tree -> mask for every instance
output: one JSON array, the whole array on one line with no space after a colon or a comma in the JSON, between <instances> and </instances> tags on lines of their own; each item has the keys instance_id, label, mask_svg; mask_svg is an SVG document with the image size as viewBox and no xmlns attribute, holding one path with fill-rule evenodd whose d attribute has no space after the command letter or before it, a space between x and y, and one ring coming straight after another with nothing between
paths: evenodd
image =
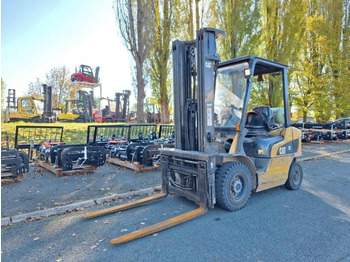
<instances>
[{"instance_id":1,"label":"tree","mask_svg":"<svg viewBox=\"0 0 350 262\"><path fill-rule=\"evenodd\" d=\"M336 118L346 117L350 112L350 100L349 95L350 91L349 76L349 37L350 21L349 17L350 5L350 1L336 0L335 1L324 3L325 7L325 17L329 28L327 33L327 37L329 48L328 58L331 76L331 95L334 96L334 114Z\"/></svg>"},{"instance_id":2,"label":"tree","mask_svg":"<svg viewBox=\"0 0 350 262\"><path fill-rule=\"evenodd\" d=\"M261 32L262 46L260 46L261 54L262 56L275 61L293 66L297 61L301 43L302 43L303 26L305 22L306 7L305 0L263 0L261 8L262 12L261 25ZM272 107L279 107L282 100L281 84L278 79L271 77L268 80L269 104ZM291 74L294 69L293 67L289 70Z\"/></svg>"},{"instance_id":3,"label":"tree","mask_svg":"<svg viewBox=\"0 0 350 262\"><path fill-rule=\"evenodd\" d=\"M35 82L30 82L28 86L28 95L29 95L38 99L40 99L42 96L42 84L43 84L39 78L38 79L37 77Z\"/></svg>"},{"instance_id":4,"label":"tree","mask_svg":"<svg viewBox=\"0 0 350 262\"><path fill-rule=\"evenodd\" d=\"M46 83L48 86L52 86L52 92L53 108L62 108L64 105L66 100L70 98L70 93L68 87L70 83L70 75L71 75L68 69L64 66L60 67L56 67L51 69L46 75ZM42 91L42 86L41 89Z\"/></svg>"},{"instance_id":5,"label":"tree","mask_svg":"<svg viewBox=\"0 0 350 262\"><path fill-rule=\"evenodd\" d=\"M258 47L260 43L259 37L260 35L259 23L261 16L259 2L256 0L243 1L237 0L213 0L209 6L209 11L210 15L208 18L209 27L216 27L226 32L226 38L219 42L219 50L221 57L225 60L236 58L237 56L248 55L246 54L258 55L259 51Z\"/></svg>"},{"instance_id":6,"label":"tree","mask_svg":"<svg viewBox=\"0 0 350 262\"><path fill-rule=\"evenodd\" d=\"M62 66L60 67L56 67L51 69L46 75L46 84L52 87L52 98L53 108L62 108L65 104L65 100L70 99L71 94L70 93L68 87L70 83L70 73L66 66ZM44 83L37 77L35 82L30 82L29 84L28 95L32 96L39 99L43 97L42 92L43 94L43 89L42 84Z\"/></svg>"},{"instance_id":7,"label":"tree","mask_svg":"<svg viewBox=\"0 0 350 262\"><path fill-rule=\"evenodd\" d=\"M154 0L152 22L152 26L155 30L151 42L151 55L149 58L149 69L152 91L153 95L158 99L161 109L161 123L169 123L169 106L171 90L171 86L168 82L169 68L171 36L171 25L173 17L172 8L173 10L174 0Z\"/></svg>"},{"instance_id":8,"label":"tree","mask_svg":"<svg viewBox=\"0 0 350 262\"><path fill-rule=\"evenodd\" d=\"M114 3L114 8L116 13L116 17L119 30L125 46L129 51L134 61L136 69L135 74L137 89L137 118L138 122L144 122L144 118L143 111L145 95L145 62L149 52L149 48L150 32L151 28L148 24L150 11L150 4L148 0L116 0Z\"/></svg>"}]
</instances>

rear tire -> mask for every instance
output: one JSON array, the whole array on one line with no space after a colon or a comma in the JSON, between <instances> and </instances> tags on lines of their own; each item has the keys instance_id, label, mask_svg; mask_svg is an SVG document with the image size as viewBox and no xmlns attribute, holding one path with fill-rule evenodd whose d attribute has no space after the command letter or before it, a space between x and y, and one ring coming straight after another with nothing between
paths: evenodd
<instances>
[{"instance_id":1,"label":"rear tire","mask_svg":"<svg viewBox=\"0 0 350 262\"><path fill-rule=\"evenodd\" d=\"M25 172L28 172L29 170L29 160L28 156L25 152L21 151L18 151L19 156L22 158L23 163L25 170Z\"/></svg>"},{"instance_id":2,"label":"rear tire","mask_svg":"<svg viewBox=\"0 0 350 262\"><path fill-rule=\"evenodd\" d=\"M252 189L252 177L251 173L249 169L245 164L236 162L228 162L223 164L217 172L215 181L216 193L216 197L217 203L220 207L229 211L236 211L241 209L245 206L249 199L251 195Z\"/></svg>"},{"instance_id":3,"label":"rear tire","mask_svg":"<svg viewBox=\"0 0 350 262\"><path fill-rule=\"evenodd\" d=\"M303 177L303 172L301 167L298 163L294 162L293 162L290 167L289 173L288 174L288 178L285 184L285 187L290 190L295 190L299 189L302 183Z\"/></svg>"}]
</instances>

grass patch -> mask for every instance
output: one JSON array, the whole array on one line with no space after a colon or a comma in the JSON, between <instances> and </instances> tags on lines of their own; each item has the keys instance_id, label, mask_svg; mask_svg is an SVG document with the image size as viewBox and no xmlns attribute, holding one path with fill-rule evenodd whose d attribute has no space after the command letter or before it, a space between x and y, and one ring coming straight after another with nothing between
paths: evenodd
<instances>
[{"instance_id":1,"label":"grass patch","mask_svg":"<svg viewBox=\"0 0 350 262\"><path fill-rule=\"evenodd\" d=\"M58 126L63 127L63 141L67 144L75 144L86 143L87 137L87 130L89 125L93 125L97 123L46 123L38 124L19 122L14 123L1 123L1 140L5 142L8 135L10 143L10 147L13 148L14 144L16 128L17 125L30 126ZM97 124L100 125L110 125L111 123ZM112 123L114 124L126 124L124 123Z\"/></svg>"}]
</instances>

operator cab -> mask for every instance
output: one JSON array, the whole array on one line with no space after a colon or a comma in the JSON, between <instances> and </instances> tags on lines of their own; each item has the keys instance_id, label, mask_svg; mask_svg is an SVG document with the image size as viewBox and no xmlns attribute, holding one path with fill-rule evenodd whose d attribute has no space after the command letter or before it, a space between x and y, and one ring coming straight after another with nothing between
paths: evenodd
<instances>
[{"instance_id":1,"label":"operator cab","mask_svg":"<svg viewBox=\"0 0 350 262\"><path fill-rule=\"evenodd\" d=\"M92 78L93 76L93 72L90 66L85 65L81 65L79 66L79 70L78 72L83 75L84 75L84 77L88 78Z\"/></svg>"},{"instance_id":2,"label":"operator cab","mask_svg":"<svg viewBox=\"0 0 350 262\"><path fill-rule=\"evenodd\" d=\"M289 126L289 108L285 106L288 98L287 73L287 66L268 60L252 56L246 56L220 63L217 70L214 106L214 119L216 136L221 140L226 139L225 148L226 153L245 154L254 162L257 170L261 172L265 171L271 156L271 150L272 146L284 140L281 130ZM280 90L285 90L280 98L277 93L272 95L276 109L265 105L269 103L269 84ZM231 152L231 146L238 131L243 138L243 143L234 147L236 151Z\"/></svg>"}]
</instances>

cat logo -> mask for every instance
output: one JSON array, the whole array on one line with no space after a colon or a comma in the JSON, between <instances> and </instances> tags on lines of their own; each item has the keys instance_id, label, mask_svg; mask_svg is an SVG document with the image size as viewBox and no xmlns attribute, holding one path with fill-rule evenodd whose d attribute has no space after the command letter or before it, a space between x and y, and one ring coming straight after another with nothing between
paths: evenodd
<instances>
[{"instance_id":1,"label":"cat logo","mask_svg":"<svg viewBox=\"0 0 350 262\"><path fill-rule=\"evenodd\" d=\"M282 155L286 154L286 147L284 146L282 147L280 147L279 150L279 154Z\"/></svg>"}]
</instances>

